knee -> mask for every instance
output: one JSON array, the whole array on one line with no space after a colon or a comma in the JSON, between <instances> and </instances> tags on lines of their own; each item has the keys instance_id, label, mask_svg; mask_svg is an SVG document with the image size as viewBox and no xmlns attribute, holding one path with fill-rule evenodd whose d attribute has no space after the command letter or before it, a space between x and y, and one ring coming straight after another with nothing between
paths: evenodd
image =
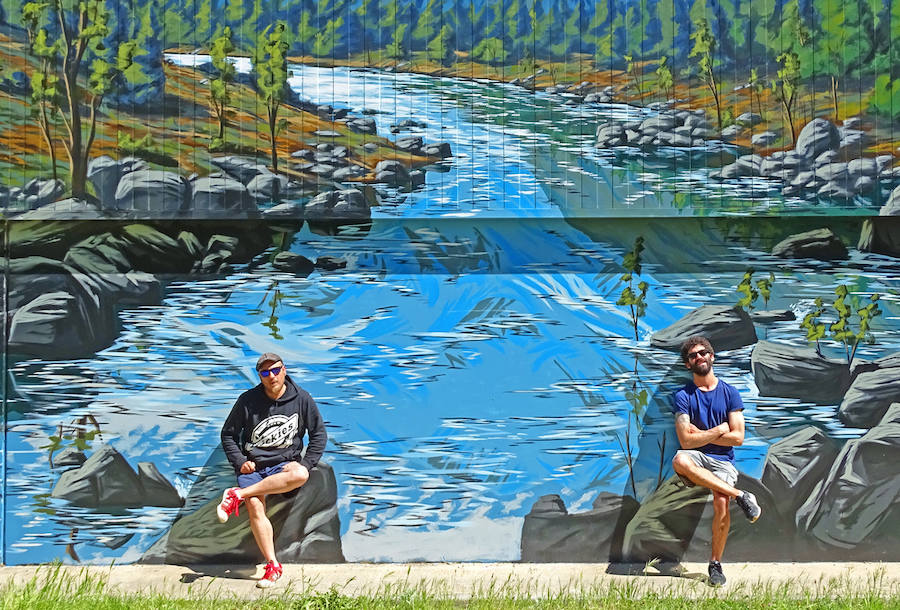
<instances>
[{"instance_id":1,"label":"knee","mask_svg":"<svg viewBox=\"0 0 900 610\"><path fill-rule=\"evenodd\" d=\"M295 487L299 487L303 485L308 481L309 473L306 467L296 462L292 462L284 467L283 472L284 472L290 475L290 484Z\"/></svg>"},{"instance_id":2,"label":"knee","mask_svg":"<svg viewBox=\"0 0 900 610\"><path fill-rule=\"evenodd\" d=\"M674 471L679 474L683 474L688 471L693 466L693 462L690 458L685 455L681 454L676 454L673 459L672 463Z\"/></svg>"},{"instance_id":3,"label":"knee","mask_svg":"<svg viewBox=\"0 0 900 610\"><path fill-rule=\"evenodd\" d=\"M245 504L247 508L248 514L251 519L255 519L265 515L266 509L264 501L260 497L253 496L245 499Z\"/></svg>"},{"instance_id":4,"label":"knee","mask_svg":"<svg viewBox=\"0 0 900 610\"><path fill-rule=\"evenodd\" d=\"M714 513L715 517L722 519L729 515L729 496L722 494L714 493L713 504Z\"/></svg>"}]
</instances>

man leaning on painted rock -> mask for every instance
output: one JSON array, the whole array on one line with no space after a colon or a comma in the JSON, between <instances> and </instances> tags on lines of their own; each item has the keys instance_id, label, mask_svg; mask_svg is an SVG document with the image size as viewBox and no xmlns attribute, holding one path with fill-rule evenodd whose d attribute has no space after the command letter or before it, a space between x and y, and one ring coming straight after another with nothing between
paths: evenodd
<instances>
[{"instance_id":1,"label":"man leaning on painted rock","mask_svg":"<svg viewBox=\"0 0 900 610\"><path fill-rule=\"evenodd\" d=\"M755 522L761 514L761 509L752 493L735 488L738 476L734 463L734 447L743 444L745 427L741 397L735 388L716 377L713 372L714 351L707 338L696 335L686 340L681 347L682 360L693 375L693 379L675 394L675 421L676 433L682 449L673 458L673 469L688 486L698 485L710 489L713 494L714 516L712 526L711 558L709 564L709 584L722 586L726 582L721 563L730 524L729 502L733 497L750 522Z\"/></svg>"},{"instance_id":2,"label":"man leaning on painted rock","mask_svg":"<svg viewBox=\"0 0 900 610\"><path fill-rule=\"evenodd\" d=\"M261 379L258 385L239 396L221 431L221 441L228 459L235 469L238 486L226 489L216 511L219 520L224 523L232 513L237 516L241 502L246 503L251 530L258 546L267 563L263 577L256 584L264 589L274 584L282 574L282 567L275 555L273 527L266 514L266 496L295 490L307 482L310 470L316 466L326 446L327 434L315 401L288 376L281 357L273 353L263 353L258 360L255 367ZM310 437L306 453L302 454L304 433Z\"/></svg>"}]
</instances>

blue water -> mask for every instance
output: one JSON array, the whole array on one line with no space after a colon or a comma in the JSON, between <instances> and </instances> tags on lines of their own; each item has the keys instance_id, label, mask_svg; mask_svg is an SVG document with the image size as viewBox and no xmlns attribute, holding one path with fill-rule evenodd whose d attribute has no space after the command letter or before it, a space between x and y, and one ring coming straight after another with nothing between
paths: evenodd
<instances>
[{"instance_id":1,"label":"blue water","mask_svg":"<svg viewBox=\"0 0 900 610\"><path fill-rule=\"evenodd\" d=\"M648 308L634 341L630 318L615 302L621 290L622 259L633 238L612 222L602 240L577 229L565 219L582 215L591 201L634 207L645 180L626 168L608 167L589 147L597 117L506 86L415 76L295 66L293 86L317 104L376 109L379 134L406 117L427 122L425 141L450 141L455 156L428 173L425 188L412 193L385 191L384 205L374 209L372 229L323 238L303 228L290 248L311 258L329 254L348 261L347 269L300 278L272 269L263 256L224 279L169 283L163 304L121 311L123 332L114 345L89 360L60 362L32 360L16 363L11 376L17 395L11 406L28 414L10 423L6 562L134 560L167 529L177 510L153 508L109 513L73 507L47 497L58 475L48 467L49 437L87 413L97 418L102 434L90 442L110 442L132 463L150 460L185 493L217 446L219 429L238 393L256 382L252 364L263 350L281 353L291 376L315 397L328 424L329 441L325 457L337 473L343 550L349 560L518 560L522 519L541 494L559 493L570 511L587 510L599 492L649 494L656 485L662 437L673 450L668 396L684 380L674 354L649 348L649 336L700 304L733 303L745 260L752 260L760 273L776 272L775 296L769 308L793 307L800 315L842 280L885 294L882 306L897 315L896 261L861 253L833 268L819 264L787 266L760 251L729 245L694 267L662 263L682 257L662 234L647 228L648 260L640 279L649 282ZM768 445L805 425L817 425L840 439L859 435L837 423L833 407L758 396L748 367L750 347L717 356L717 373L743 391L749 438L737 452L741 471L759 477ZM898 332L894 321L861 354L872 358L897 349ZM759 329L771 339L803 344L796 321ZM648 391L645 405L629 403L628 391ZM625 455L635 456L635 489L631 486ZM608 113L640 112L612 106Z\"/></svg>"}]
</instances>

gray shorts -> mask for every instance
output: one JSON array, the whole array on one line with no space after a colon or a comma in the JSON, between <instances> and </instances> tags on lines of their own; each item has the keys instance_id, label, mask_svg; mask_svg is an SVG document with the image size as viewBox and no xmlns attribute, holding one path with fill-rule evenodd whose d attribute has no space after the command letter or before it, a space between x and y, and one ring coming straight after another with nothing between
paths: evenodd
<instances>
[{"instance_id":1,"label":"gray shorts","mask_svg":"<svg viewBox=\"0 0 900 610\"><path fill-rule=\"evenodd\" d=\"M675 455L683 454L691 458L696 465L709 471L729 485L734 486L738 478L738 473L734 465L729 460L721 460L713 458L698 450L679 450ZM678 475L688 488L696 485L693 482L682 476Z\"/></svg>"}]
</instances>

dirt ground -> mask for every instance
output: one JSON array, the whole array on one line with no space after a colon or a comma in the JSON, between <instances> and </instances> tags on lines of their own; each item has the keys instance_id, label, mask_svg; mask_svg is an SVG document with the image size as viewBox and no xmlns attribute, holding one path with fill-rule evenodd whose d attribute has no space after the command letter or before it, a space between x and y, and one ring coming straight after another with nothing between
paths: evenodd
<instances>
[{"instance_id":1,"label":"dirt ground","mask_svg":"<svg viewBox=\"0 0 900 610\"><path fill-rule=\"evenodd\" d=\"M284 577L270 592L281 596L289 589L298 593L327 591L333 587L342 594L353 596L411 589L423 590L436 596L462 599L486 595L542 597L564 593L574 594L606 591L612 586L627 586L638 592L664 592L672 594L702 595L710 589L705 583L706 564L696 563L665 566L580 564L457 563L285 565ZM723 593L759 593L767 587L782 589L784 595L834 596L854 592L877 592L884 596L900 597L900 563L734 563L723 565L728 582ZM76 578L85 573L101 578L114 590L125 593L162 593L176 597L215 596L254 597L264 593L255 588L255 577L261 576L261 566L235 566L116 565L103 567L62 566L57 568ZM10 583L23 584L34 578L47 578L57 567L51 566L0 567L0 586Z\"/></svg>"}]
</instances>

